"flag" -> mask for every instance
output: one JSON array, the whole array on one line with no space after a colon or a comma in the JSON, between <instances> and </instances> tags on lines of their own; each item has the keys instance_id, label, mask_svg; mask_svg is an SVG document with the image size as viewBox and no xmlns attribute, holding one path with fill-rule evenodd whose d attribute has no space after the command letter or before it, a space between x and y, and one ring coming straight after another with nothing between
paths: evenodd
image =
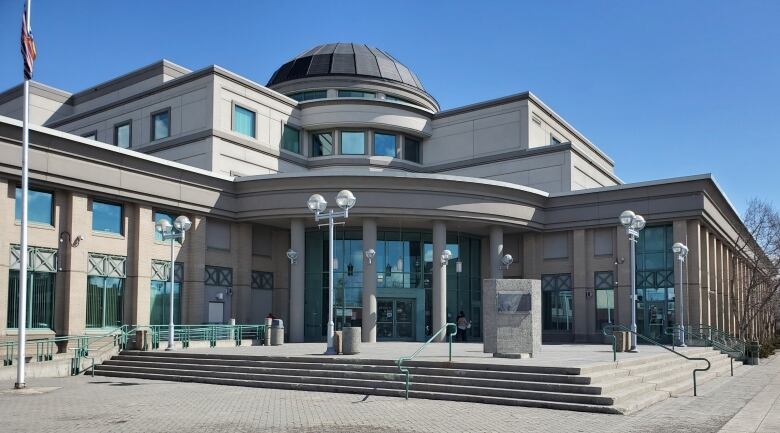
<instances>
[{"instance_id":1,"label":"flag","mask_svg":"<svg viewBox=\"0 0 780 433\"><path fill-rule=\"evenodd\" d=\"M36 57L36 48L31 30L28 24L27 13L27 4L26 1L22 20L21 39L21 52L24 63L24 75L26 80L32 79L33 69L33 64Z\"/></svg>"}]
</instances>

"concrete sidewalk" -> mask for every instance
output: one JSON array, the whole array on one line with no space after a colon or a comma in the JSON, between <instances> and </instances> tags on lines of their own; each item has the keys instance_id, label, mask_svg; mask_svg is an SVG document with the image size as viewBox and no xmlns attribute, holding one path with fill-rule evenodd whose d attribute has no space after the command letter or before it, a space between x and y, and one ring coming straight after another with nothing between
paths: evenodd
<instances>
[{"instance_id":1,"label":"concrete sidewalk","mask_svg":"<svg viewBox=\"0 0 780 433\"><path fill-rule=\"evenodd\" d=\"M763 360L767 364L763 366L764 372L765 386L719 431L725 433L775 433L780 432L780 359L777 355L767 361Z\"/></svg>"}]
</instances>

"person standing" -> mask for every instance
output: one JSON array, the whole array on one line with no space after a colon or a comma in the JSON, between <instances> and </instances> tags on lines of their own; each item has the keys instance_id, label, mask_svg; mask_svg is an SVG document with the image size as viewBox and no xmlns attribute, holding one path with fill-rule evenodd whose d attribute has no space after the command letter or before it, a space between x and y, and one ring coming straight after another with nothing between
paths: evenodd
<instances>
[{"instance_id":1,"label":"person standing","mask_svg":"<svg viewBox=\"0 0 780 433\"><path fill-rule=\"evenodd\" d=\"M463 311L461 310L456 319L457 334L462 342L467 342L467 331L470 327L470 323L466 317Z\"/></svg>"}]
</instances>

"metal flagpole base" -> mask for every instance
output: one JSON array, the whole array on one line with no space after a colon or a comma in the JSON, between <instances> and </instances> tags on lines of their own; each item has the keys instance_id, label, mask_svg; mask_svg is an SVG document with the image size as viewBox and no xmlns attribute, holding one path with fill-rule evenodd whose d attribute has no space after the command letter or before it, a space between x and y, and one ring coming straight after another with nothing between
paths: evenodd
<instances>
[{"instance_id":1,"label":"metal flagpole base","mask_svg":"<svg viewBox=\"0 0 780 433\"><path fill-rule=\"evenodd\" d=\"M14 385L14 389L25 389L26 387L26 383L15 383Z\"/></svg>"}]
</instances>

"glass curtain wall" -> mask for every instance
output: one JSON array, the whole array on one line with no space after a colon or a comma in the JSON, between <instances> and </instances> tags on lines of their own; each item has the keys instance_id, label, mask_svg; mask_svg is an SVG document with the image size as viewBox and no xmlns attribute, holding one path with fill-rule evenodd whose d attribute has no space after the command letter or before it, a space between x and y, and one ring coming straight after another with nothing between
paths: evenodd
<instances>
[{"instance_id":1,"label":"glass curtain wall","mask_svg":"<svg viewBox=\"0 0 780 433\"><path fill-rule=\"evenodd\" d=\"M543 330L548 331L571 332L573 324L572 305L572 280L570 274L550 274L546 275L542 275L541 283L542 287L542 322Z\"/></svg>"},{"instance_id":2,"label":"glass curtain wall","mask_svg":"<svg viewBox=\"0 0 780 433\"><path fill-rule=\"evenodd\" d=\"M675 294L674 290L675 260L672 250L673 240L673 225L668 225L647 227L641 231L636 253L637 308L637 328L639 332L651 338L665 342L670 342L671 337L665 334L665 329L675 325Z\"/></svg>"},{"instance_id":3,"label":"glass curtain wall","mask_svg":"<svg viewBox=\"0 0 780 433\"><path fill-rule=\"evenodd\" d=\"M88 276L87 285L87 309L86 326L89 328L118 327L123 324L123 302L124 282L123 278L96 276Z\"/></svg>"},{"instance_id":4,"label":"glass curtain wall","mask_svg":"<svg viewBox=\"0 0 780 433\"><path fill-rule=\"evenodd\" d=\"M386 298L405 290L414 289L424 290L424 318L416 316L415 320L425 320L425 331L428 336L432 333L432 290L433 252L431 231L379 229L377 235L375 263L377 272L377 296ZM363 256L362 232L355 230L337 230L335 234L334 255L334 320L337 331L343 326L360 326L362 322L362 306ZM452 235L447 246L455 255L448 268L448 313L452 321L462 309L472 323L471 336L481 337L481 305L480 238ZM328 255L327 232L323 230L306 232L305 337L306 341L323 341L327 327L328 303ZM458 257L463 261L462 272L457 273L455 263Z\"/></svg>"},{"instance_id":5,"label":"glass curtain wall","mask_svg":"<svg viewBox=\"0 0 780 433\"><path fill-rule=\"evenodd\" d=\"M27 328L53 329L55 283L56 273L28 271L27 286L27 310L26 314ZM9 280L7 328L18 328L19 284L19 270L9 270Z\"/></svg>"},{"instance_id":6,"label":"glass curtain wall","mask_svg":"<svg viewBox=\"0 0 780 433\"><path fill-rule=\"evenodd\" d=\"M594 273L594 285L596 300L596 331L600 333L604 326L615 323L614 290L614 275L612 271L602 271Z\"/></svg>"},{"instance_id":7,"label":"glass curtain wall","mask_svg":"<svg viewBox=\"0 0 780 433\"><path fill-rule=\"evenodd\" d=\"M168 279L170 262L154 261L153 266L151 285L150 316L150 325L167 325L169 322L170 298L170 280ZM181 324L181 283L183 275L183 266L180 262L175 264L174 287L174 323Z\"/></svg>"}]
</instances>

